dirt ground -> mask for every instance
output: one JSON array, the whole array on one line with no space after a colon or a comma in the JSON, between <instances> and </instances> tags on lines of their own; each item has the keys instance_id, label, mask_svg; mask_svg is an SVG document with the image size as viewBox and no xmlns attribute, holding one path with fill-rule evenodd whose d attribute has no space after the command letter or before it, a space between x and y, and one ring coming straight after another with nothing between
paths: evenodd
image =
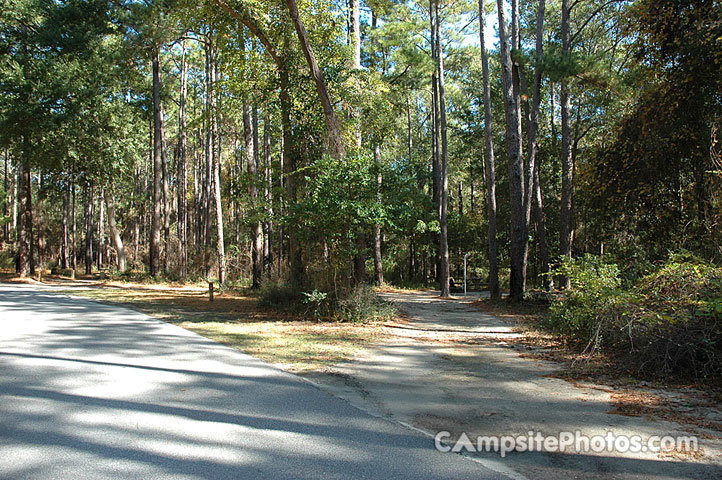
<instances>
[{"instance_id":1,"label":"dirt ground","mask_svg":"<svg viewBox=\"0 0 722 480\"><path fill-rule=\"evenodd\" d=\"M702 452L668 451L661 453L576 452L572 449L556 453L514 452L503 458L494 453L469 454L490 467L518 478L543 479L574 478L655 479L722 478L722 432L713 427L722 424L722 413L717 405L704 400L702 392L637 390L557 378L561 365L530 354L536 348L518 340L522 335L513 320L484 313L473 305L474 297L442 300L433 292L406 292L392 291L381 294L396 304L405 315L403 321L387 327L387 333L374 345L361 351L353 359L305 376L326 390L367 411L404 423L433 435L440 431L450 431L453 440L464 432L473 440L479 435L525 435L531 431L553 436L563 431L578 431L583 435L640 435L644 441L652 435L687 436L693 434L699 436ZM697 421L676 422L667 420L684 415ZM650 417L658 401L667 407Z\"/></svg>"}]
</instances>

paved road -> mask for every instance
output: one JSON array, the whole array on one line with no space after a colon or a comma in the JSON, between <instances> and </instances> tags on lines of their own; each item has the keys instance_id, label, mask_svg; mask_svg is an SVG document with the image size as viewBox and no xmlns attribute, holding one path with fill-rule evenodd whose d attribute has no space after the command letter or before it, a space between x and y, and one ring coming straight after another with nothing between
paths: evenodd
<instances>
[{"instance_id":1,"label":"paved road","mask_svg":"<svg viewBox=\"0 0 722 480\"><path fill-rule=\"evenodd\" d=\"M432 440L396 424L372 416L294 376L278 370L258 360L184 330L130 310L74 298L26 285L0 285L0 479L177 479L410 478L502 478L478 463L458 455L438 453Z\"/></svg>"}]
</instances>

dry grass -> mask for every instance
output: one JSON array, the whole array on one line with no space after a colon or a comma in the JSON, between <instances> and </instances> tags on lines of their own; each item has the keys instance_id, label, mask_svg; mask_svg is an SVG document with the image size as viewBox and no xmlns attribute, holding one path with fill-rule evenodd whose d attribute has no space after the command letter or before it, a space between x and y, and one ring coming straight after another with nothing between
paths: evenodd
<instances>
[{"instance_id":1,"label":"dry grass","mask_svg":"<svg viewBox=\"0 0 722 480\"><path fill-rule=\"evenodd\" d=\"M104 282L92 284L94 288L79 290L71 287L63 292L136 309L167 322L172 323L242 351L292 372L303 373L322 369L350 358L360 349L372 342L383 328L377 324L318 323L305 321L301 317L260 309L255 292L246 291L236 292L230 291L216 292L213 303L209 301L207 289L185 285ZM84 281L81 286L90 285Z\"/></svg>"}]
</instances>

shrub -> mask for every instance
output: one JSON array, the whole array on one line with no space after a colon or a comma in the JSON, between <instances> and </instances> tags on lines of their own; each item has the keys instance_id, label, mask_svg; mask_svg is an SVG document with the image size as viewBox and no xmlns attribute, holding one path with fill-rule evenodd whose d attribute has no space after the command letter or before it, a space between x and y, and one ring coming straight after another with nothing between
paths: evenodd
<instances>
[{"instance_id":1,"label":"shrub","mask_svg":"<svg viewBox=\"0 0 722 480\"><path fill-rule=\"evenodd\" d=\"M552 301L549 311L548 325L551 329L567 335L572 339L581 342L587 342L594 334L598 312L606 309L610 303L616 303L616 297L619 292L620 279L618 266L605 263L598 257L587 254L583 258L569 260L563 263L555 270L554 275L563 274L570 278L571 288L568 292Z\"/></svg>"},{"instance_id":2,"label":"shrub","mask_svg":"<svg viewBox=\"0 0 722 480\"><path fill-rule=\"evenodd\" d=\"M378 321L387 321L393 318L396 313L396 309L388 302L381 299L371 287L367 285L362 285L352 290L346 297L338 301L333 316L338 321L347 322L362 323Z\"/></svg>"},{"instance_id":3,"label":"shrub","mask_svg":"<svg viewBox=\"0 0 722 480\"><path fill-rule=\"evenodd\" d=\"M719 380L722 369L722 269L687 254L672 255L666 265L643 278L633 287L627 290L620 289L614 266L601 266L598 260L587 258L572 262L568 270L572 279L572 290L553 302L548 319L548 327L563 334L574 343L601 349L637 372L653 375L678 375L700 379L711 378Z\"/></svg>"},{"instance_id":4,"label":"shrub","mask_svg":"<svg viewBox=\"0 0 722 480\"><path fill-rule=\"evenodd\" d=\"M303 310L304 306L304 297L301 290L297 286L287 283L282 283L266 282L261 286L259 304L261 307L290 312L299 312Z\"/></svg>"},{"instance_id":5,"label":"shrub","mask_svg":"<svg viewBox=\"0 0 722 480\"><path fill-rule=\"evenodd\" d=\"M286 283L278 284L267 282L261 289L259 305L263 307L305 315L316 321L329 320L340 322L353 322L360 323L387 320L395 315L396 311L391 304L381 299L370 286L366 285L359 286L345 292L338 292L338 297L334 294L317 289L310 292L305 292L299 287Z\"/></svg>"}]
</instances>

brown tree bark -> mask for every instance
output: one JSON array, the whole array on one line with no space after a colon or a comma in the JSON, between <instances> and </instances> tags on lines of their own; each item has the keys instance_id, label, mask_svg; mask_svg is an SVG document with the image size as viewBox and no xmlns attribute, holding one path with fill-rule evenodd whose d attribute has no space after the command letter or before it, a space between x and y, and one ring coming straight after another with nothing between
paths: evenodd
<instances>
[{"instance_id":1,"label":"brown tree bark","mask_svg":"<svg viewBox=\"0 0 722 480\"><path fill-rule=\"evenodd\" d=\"M3 184L5 195L3 206L3 215L7 217L8 215L8 210L10 202L10 195L8 178L9 176L9 152L6 147L4 158L4 171ZM10 243L10 226L7 222L3 226L3 239L4 243Z\"/></svg>"},{"instance_id":2,"label":"brown tree bark","mask_svg":"<svg viewBox=\"0 0 722 480\"><path fill-rule=\"evenodd\" d=\"M537 16L536 47L535 55L536 61L531 107L529 116L527 137L528 141L527 180L525 188L525 201L527 225L530 225L530 221L532 202L536 205L537 217L536 225L540 251L541 263L542 284L547 289L554 285L550 275L549 250L544 218L543 205L541 194L541 187L539 183L539 167L537 159L538 145L539 113L541 97L542 66L544 21L545 13L545 0L540 0L538 5Z\"/></svg>"},{"instance_id":3,"label":"brown tree bark","mask_svg":"<svg viewBox=\"0 0 722 480\"><path fill-rule=\"evenodd\" d=\"M116 251L118 271L121 273L125 272L127 268L126 257L122 240L119 230L116 223L116 217L114 196L110 186L104 189L103 192L105 203L107 207L107 216L111 239L113 247Z\"/></svg>"},{"instance_id":4,"label":"brown tree bark","mask_svg":"<svg viewBox=\"0 0 722 480\"><path fill-rule=\"evenodd\" d=\"M31 243L32 245L32 195L30 166L27 157L29 149L29 142L27 137L23 137L23 152L17 166L18 202L17 236L18 242L17 265L16 269L19 276L23 277L34 274L33 267Z\"/></svg>"},{"instance_id":5,"label":"brown tree bark","mask_svg":"<svg viewBox=\"0 0 722 480\"><path fill-rule=\"evenodd\" d=\"M187 192L187 134L186 130L187 102L187 85L188 71L186 59L186 50L185 41L181 41L182 50L180 76L179 116L178 139L178 187L177 191L178 197L178 227L179 249L178 265L181 278L185 278L187 274L187 253L188 231Z\"/></svg>"},{"instance_id":6,"label":"brown tree bark","mask_svg":"<svg viewBox=\"0 0 722 480\"><path fill-rule=\"evenodd\" d=\"M85 213L84 217L85 225L85 256L84 254L85 272L88 275L92 273L93 259L93 245L94 227L93 223L94 209L94 204L93 185L89 184L85 186Z\"/></svg>"},{"instance_id":7,"label":"brown tree bark","mask_svg":"<svg viewBox=\"0 0 722 480\"><path fill-rule=\"evenodd\" d=\"M444 55L441 43L441 36L439 6L437 1L435 8L436 22L435 26L436 34L437 61L439 96L440 126L441 149L440 166L441 188L440 205L440 287L442 297L450 297L450 263L448 241L448 153L447 130L447 121L445 95L445 88Z\"/></svg>"},{"instance_id":8,"label":"brown tree bark","mask_svg":"<svg viewBox=\"0 0 722 480\"><path fill-rule=\"evenodd\" d=\"M375 281L377 285L382 286L384 285L384 279L382 257L382 243L381 224L378 222L375 226L374 245L374 261ZM377 202L380 206L382 203L382 182L383 180L381 168L381 161L380 157L381 149L380 145L376 143L374 150L374 161L377 171Z\"/></svg>"},{"instance_id":9,"label":"brown tree bark","mask_svg":"<svg viewBox=\"0 0 722 480\"><path fill-rule=\"evenodd\" d=\"M162 187L163 209L163 247L162 251L163 261L163 270L166 274L170 269L170 259L172 255L170 241L170 211L171 201L169 189L169 170L168 165L169 161L168 156L168 148L166 139L165 122L165 117L162 102L161 100L160 107L160 117L161 123L160 128L162 155L161 154L162 166Z\"/></svg>"},{"instance_id":10,"label":"brown tree bark","mask_svg":"<svg viewBox=\"0 0 722 480\"><path fill-rule=\"evenodd\" d=\"M62 235L61 258L61 268L65 269L69 268L69 261L70 255L69 251L70 229L70 185L68 181L63 189L63 198L62 221Z\"/></svg>"},{"instance_id":11,"label":"brown tree bark","mask_svg":"<svg viewBox=\"0 0 722 480\"><path fill-rule=\"evenodd\" d=\"M572 229L573 187L573 172L571 114L571 99L567 79L562 79L560 98L561 107L562 137L561 159L562 171L561 207L560 216L560 259L571 259L573 235ZM562 43L562 55L567 58L571 52L570 21L570 7L569 0L562 0L562 21L561 25ZM560 286L564 288L570 288L570 279L562 274L560 278Z\"/></svg>"},{"instance_id":12,"label":"brown tree bark","mask_svg":"<svg viewBox=\"0 0 722 480\"><path fill-rule=\"evenodd\" d=\"M153 75L153 101L154 109L153 132L153 178L152 201L153 205L151 225L150 246L150 274L154 277L158 275L160 268L161 219L162 213L162 157L161 128L162 119L161 116L161 86L159 56L159 46L155 45L153 48L152 65Z\"/></svg>"},{"instance_id":13,"label":"brown tree bark","mask_svg":"<svg viewBox=\"0 0 722 480\"><path fill-rule=\"evenodd\" d=\"M211 155L211 159L213 191L213 199L215 204L216 224L217 236L216 251L218 258L218 280L221 285L225 285L226 275L225 245L220 172L222 159L221 142L219 127L219 123L220 111L218 103L218 93L216 90L216 86L219 75L219 68L216 60L217 52L212 46L210 69L209 67L210 79L210 87L209 89L211 101L210 105Z\"/></svg>"},{"instance_id":14,"label":"brown tree bark","mask_svg":"<svg viewBox=\"0 0 722 480\"><path fill-rule=\"evenodd\" d=\"M334 110L327 88L325 78L321 70L309 41L307 33L304 25L300 18L296 0L285 0L290 13L291 19L297 33L301 47L307 62L311 75L314 80L326 120L328 149L330 156L338 160L345 156L345 151L340 124Z\"/></svg>"},{"instance_id":15,"label":"brown tree bark","mask_svg":"<svg viewBox=\"0 0 722 480\"><path fill-rule=\"evenodd\" d=\"M105 238L104 225L104 215L105 215L103 198L104 196L104 189L100 187L100 191L98 197L98 222L97 226L98 246L96 256L96 264L99 271L102 268L104 263Z\"/></svg>"},{"instance_id":16,"label":"brown tree bark","mask_svg":"<svg viewBox=\"0 0 722 480\"><path fill-rule=\"evenodd\" d=\"M252 209L256 209L258 197L256 158L255 146L253 128L251 114L251 110L248 104L244 102L242 108L244 139L244 143L246 158L246 166L249 177L249 191ZM259 222L254 220L251 225L250 233L251 237L252 271L252 288L259 288L261 284L262 268L262 243L259 250L259 241L262 241Z\"/></svg>"},{"instance_id":17,"label":"brown tree bark","mask_svg":"<svg viewBox=\"0 0 722 480\"><path fill-rule=\"evenodd\" d=\"M273 262L273 244L272 240L273 236L273 208L272 204L273 200L273 175L271 151L271 147L270 116L267 108L264 110L263 133L264 157L264 174L265 182L264 186L265 212L266 219L264 223L264 245L263 249L264 257L264 265L266 274L270 275Z\"/></svg>"},{"instance_id":18,"label":"brown tree bark","mask_svg":"<svg viewBox=\"0 0 722 480\"><path fill-rule=\"evenodd\" d=\"M525 219L524 196L524 178L521 142L520 120L518 116L518 102L515 93L513 74L513 68L503 0L497 0L497 7L499 22L500 49L502 68L502 79L506 118L506 132L509 154L509 184L512 214L511 213L510 297L514 302L523 300L525 285L525 262L526 256L525 247L528 243L528 236Z\"/></svg>"}]
</instances>

